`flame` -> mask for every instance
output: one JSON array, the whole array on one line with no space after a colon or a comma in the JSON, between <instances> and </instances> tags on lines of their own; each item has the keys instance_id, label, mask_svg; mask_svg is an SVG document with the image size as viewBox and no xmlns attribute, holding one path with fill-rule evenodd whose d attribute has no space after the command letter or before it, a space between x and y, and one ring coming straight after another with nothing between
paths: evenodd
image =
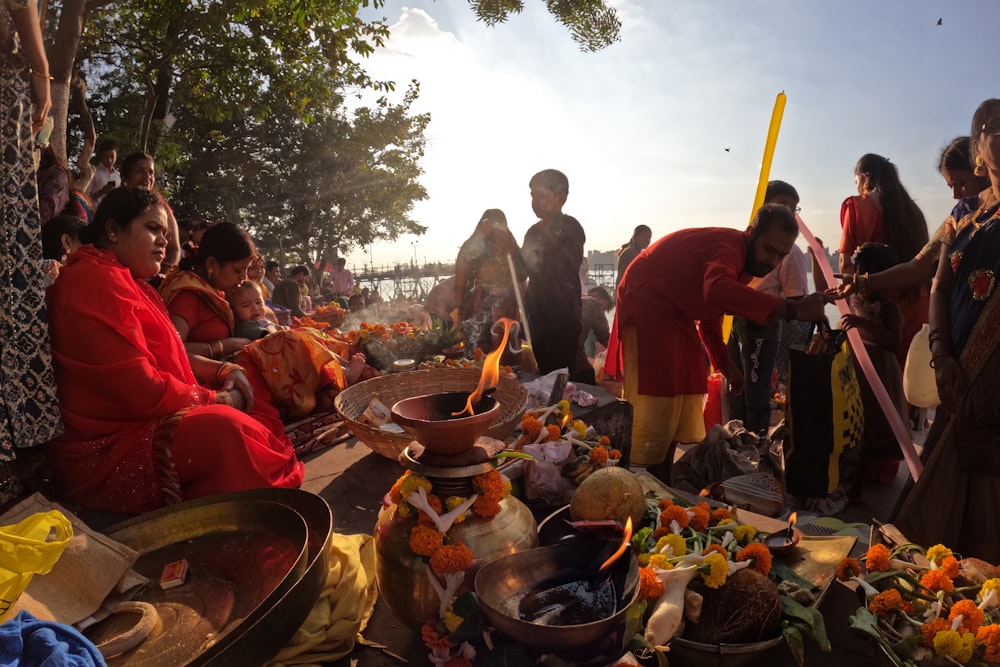
<instances>
[{"instance_id":1,"label":"flame","mask_svg":"<svg viewBox=\"0 0 1000 667\"><path fill-rule=\"evenodd\" d=\"M790 533L794 528L796 524L797 514L798 513L794 512L789 516L789 527L788 529Z\"/></svg>"},{"instance_id":2,"label":"flame","mask_svg":"<svg viewBox=\"0 0 1000 667\"><path fill-rule=\"evenodd\" d=\"M503 336L498 346L485 356L479 382L475 390L470 394L464 409L458 412L452 413L452 416L459 416L465 414L471 416L475 414L473 406L481 399L485 391L498 386L499 382L499 369L501 357L506 347L512 326L517 326L516 321L506 318L500 318L497 324L503 325Z\"/></svg>"},{"instance_id":3,"label":"flame","mask_svg":"<svg viewBox=\"0 0 1000 667\"><path fill-rule=\"evenodd\" d=\"M603 571L609 567L621 557L630 546L633 528L631 517L628 517L625 525L622 542L613 554L600 566L599 571Z\"/></svg>"}]
</instances>

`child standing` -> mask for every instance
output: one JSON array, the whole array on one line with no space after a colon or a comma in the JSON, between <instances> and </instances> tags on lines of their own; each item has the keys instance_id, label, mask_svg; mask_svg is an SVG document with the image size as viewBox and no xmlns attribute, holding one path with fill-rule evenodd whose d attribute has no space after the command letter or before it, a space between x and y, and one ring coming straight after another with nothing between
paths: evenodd
<instances>
[{"instance_id":1,"label":"child standing","mask_svg":"<svg viewBox=\"0 0 1000 667\"><path fill-rule=\"evenodd\" d=\"M843 316L841 324L844 329L857 328L874 367L901 418L906 419L906 404L903 390L902 373L896 353L903 327L903 315L897 303L900 295L878 292L854 293L848 298L851 313ZM856 498L865 479L887 485L894 478L903 455L891 427L866 378L859 374L865 421L859 473L852 488L852 495ZM868 242L859 247L853 256L855 270L861 273L874 273L884 271L898 263L896 252L886 244Z\"/></svg>"}]
</instances>

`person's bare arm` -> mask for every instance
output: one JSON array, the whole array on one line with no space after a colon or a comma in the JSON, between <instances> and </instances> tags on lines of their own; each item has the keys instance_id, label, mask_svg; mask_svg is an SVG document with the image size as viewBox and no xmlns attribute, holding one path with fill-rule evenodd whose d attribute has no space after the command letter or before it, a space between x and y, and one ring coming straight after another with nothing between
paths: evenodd
<instances>
[{"instance_id":1,"label":"person's bare arm","mask_svg":"<svg viewBox=\"0 0 1000 667\"><path fill-rule=\"evenodd\" d=\"M31 70L30 81L32 96L35 106L31 119L33 135L40 130L51 108L50 87L50 75L38 18L36 0L29 0L26 7L10 10L20 40L22 49L26 56Z\"/></svg>"}]
</instances>

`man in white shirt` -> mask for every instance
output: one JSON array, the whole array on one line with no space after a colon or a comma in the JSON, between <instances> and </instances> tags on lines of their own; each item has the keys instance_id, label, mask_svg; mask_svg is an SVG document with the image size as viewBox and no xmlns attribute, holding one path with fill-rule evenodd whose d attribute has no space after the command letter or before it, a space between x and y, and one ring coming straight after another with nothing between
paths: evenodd
<instances>
[{"instance_id":1,"label":"man in white shirt","mask_svg":"<svg viewBox=\"0 0 1000 667\"><path fill-rule=\"evenodd\" d=\"M113 189L121 185L121 175L115 167L117 157L116 146L113 141L105 140L100 144L99 151L100 163L96 166L93 177L86 193L93 203L93 208L96 209L102 198Z\"/></svg>"}]
</instances>

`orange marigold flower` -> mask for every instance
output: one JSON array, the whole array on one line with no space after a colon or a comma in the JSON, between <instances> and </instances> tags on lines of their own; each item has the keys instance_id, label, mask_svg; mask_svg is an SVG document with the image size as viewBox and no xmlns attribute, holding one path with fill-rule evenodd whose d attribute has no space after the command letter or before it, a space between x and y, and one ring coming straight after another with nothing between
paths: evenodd
<instances>
[{"instance_id":1,"label":"orange marigold flower","mask_svg":"<svg viewBox=\"0 0 1000 667\"><path fill-rule=\"evenodd\" d=\"M689 524L694 531L706 531L709 525L710 515L710 509L707 503L702 502L688 509L690 519Z\"/></svg>"},{"instance_id":2,"label":"orange marigold flower","mask_svg":"<svg viewBox=\"0 0 1000 667\"><path fill-rule=\"evenodd\" d=\"M598 446L592 448L588 455L590 461L596 465L601 465L607 462L609 455L609 451L603 447Z\"/></svg>"},{"instance_id":3,"label":"orange marigold flower","mask_svg":"<svg viewBox=\"0 0 1000 667\"><path fill-rule=\"evenodd\" d=\"M432 526L419 524L411 529L409 543L410 549L415 553L421 556L429 557L443 546L444 534Z\"/></svg>"},{"instance_id":4,"label":"orange marigold flower","mask_svg":"<svg viewBox=\"0 0 1000 667\"><path fill-rule=\"evenodd\" d=\"M940 617L924 623L921 627L921 631L923 638L923 645L928 648L933 648L933 639L939 632L951 629L950 622L946 619Z\"/></svg>"},{"instance_id":5,"label":"orange marigold flower","mask_svg":"<svg viewBox=\"0 0 1000 667\"><path fill-rule=\"evenodd\" d=\"M772 562L770 551L764 544L757 542L749 544L743 548L736 554L735 559L738 563L749 559L753 561L753 568L762 574L766 576L770 573Z\"/></svg>"},{"instance_id":6,"label":"orange marigold flower","mask_svg":"<svg viewBox=\"0 0 1000 667\"><path fill-rule=\"evenodd\" d=\"M436 494L428 493L427 496L428 504L440 515L443 509L442 503L440 499ZM424 510L420 509L418 511L418 523L425 525L433 525L433 521L430 516Z\"/></svg>"},{"instance_id":7,"label":"orange marigold flower","mask_svg":"<svg viewBox=\"0 0 1000 667\"><path fill-rule=\"evenodd\" d=\"M473 356L474 361L481 361L485 357L485 353L481 348L477 346L474 351Z\"/></svg>"},{"instance_id":8,"label":"orange marigold flower","mask_svg":"<svg viewBox=\"0 0 1000 667\"><path fill-rule=\"evenodd\" d=\"M954 585L952 579L942 570L932 570L924 573L921 577L920 582L924 587L933 592L942 591L946 593L951 593L954 589Z\"/></svg>"},{"instance_id":9,"label":"orange marigold flower","mask_svg":"<svg viewBox=\"0 0 1000 667\"><path fill-rule=\"evenodd\" d=\"M652 535L653 539L659 540L661 538L672 533L669 528L664 526L660 526L655 529Z\"/></svg>"},{"instance_id":10,"label":"orange marigold flower","mask_svg":"<svg viewBox=\"0 0 1000 667\"><path fill-rule=\"evenodd\" d=\"M441 575L463 571L467 569L471 566L474 556L473 552L463 543L459 542L454 544L442 546L431 555L430 562L431 567L434 572Z\"/></svg>"},{"instance_id":11,"label":"orange marigold flower","mask_svg":"<svg viewBox=\"0 0 1000 667\"><path fill-rule=\"evenodd\" d=\"M562 433L561 428L554 424L550 424L545 427L548 434L546 440L554 442L560 440Z\"/></svg>"},{"instance_id":12,"label":"orange marigold flower","mask_svg":"<svg viewBox=\"0 0 1000 667\"><path fill-rule=\"evenodd\" d=\"M732 514L728 508L717 508L710 513L710 525L716 525L721 521L727 519L733 519Z\"/></svg>"},{"instance_id":13,"label":"orange marigold flower","mask_svg":"<svg viewBox=\"0 0 1000 667\"><path fill-rule=\"evenodd\" d=\"M640 579L639 588L639 593L640 599L657 599L664 593L664 587L662 582L656 575L651 567L641 567L639 570Z\"/></svg>"},{"instance_id":14,"label":"orange marigold flower","mask_svg":"<svg viewBox=\"0 0 1000 667\"><path fill-rule=\"evenodd\" d=\"M499 502L487 496L480 496L474 502L471 509L478 516L485 518L491 518L497 516L500 512L501 508Z\"/></svg>"},{"instance_id":15,"label":"orange marigold flower","mask_svg":"<svg viewBox=\"0 0 1000 667\"><path fill-rule=\"evenodd\" d=\"M609 456L612 459L621 459L622 457L622 452L616 448L612 448L610 451Z\"/></svg>"},{"instance_id":16,"label":"orange marigold flower","mask_svg":"<svg viewBox=\"0 0 1000 667\"><path fill-rule=\"evenodd\" d=\"M959 561L953 556L950 555L943 558L940 564L940 569L949 577L953 579L959 575Z\"/></svg>"},{"instance_id":17,"label":"orange marigold flower","mask_svg":"<svg viewBox=\"0 0 1000 667\"><path fill-rule=\"evenodd\" d=\"M473 477L472 483L474 488L484 497L496 503L504 497L504 482L500 472L493 470Z\"/></svg>"},{"instance_id":18,"label":"orange marigold flower","mask_svg":"<svg viewBox=\"0 0 1000 667\"><path fill-rule=\"evenodd\" d=\"M672 500L668 498L662 498L658 503L658 508L662 510L673 505L674 504Z\"/></svg>"},{"instance_id":19,"label":"orange marigold flower","mask_svg":"<svg viewBox=\"0 0 1000 667\"><path fill-rule=\"evenodd\" d=\"M437 623L435 619L430 619L421 628L421 636L424 643L430 650L443 649L450 649L457 645L449 640L445 633L439 633L436 628Z\"/></svg>"},{"instance_id":20,"label":"orange marigold flower","mask_svg":"<svg viewBox=\"0 0 1000 667\"><path fill-rule=\"evenodd\" d=\"M542 422L536 417L526 413L522 418L521 427L529 442L534 442L539 435L542 429Z\"/></svg>"},{"instance_id":21,"label":"orange marigold flower","mask_svg":"<svg viewBox=\"0 0 1000 667\"><path fill-rule=\"evenodd\" d=\"M1000 625L996 624L981 626L976 631L977 640L985 645L984 660L990 664L1000 662Z\"/></svg>"},{"instance_id":22,"label":"orange marigold flower","mask_svg":"<svg viewBox=\"0 0 1000 667\"><path fill-rule=\"evenodd\" d=\"M838 565L836 573L836 578L841 581L847 581L853 576L857 576L861 574L862 570L860 562L857 558L843 558Z\"/></svg>"},{"instance_id":23,"label":"orange marigold flower","mask_svg":"<svg viewBox=\"0 0 1000 667\"><path fill-rule=\"evenodd\" d=\"M889 570L889 563L890 553L888 548L882 544L877 544L869 547L865 559L868 572L885 571Z\"/></svg>"},{"instance_id":24,"label":"orange marigold flower","mask_svg":"<svg viewBox=\"0 0 1000 667\"><path fill-rule=\"evenodd\" d=\"M671 505L660 512L660 526L669 527L672 521L676 521L679 527L683 529L689 525L690 518L686 510L682 507L675 505Z\"/></svg>"},{"instance_id":25,"label":"orange marigold flower","mask_svg":"<svg viewBox=\"0 0 1000 667\"><path fill-rule=\"evenodd\" d=\"M400 488L403 482L412 472L407 469L402 476L397 479L390 489L389 494L390 500L394 503L398 505L402 499Z\"/></svg>"},{"instance_id":26,"label":"orange marigold flower","mask_svg":"<svg viewBox=\"0 0 1000 667\"><path fill-rule=\"evenodd\" d=\"M443 667L473 667L473 663L466 658L459 655L454 655L443 663Z\"/></svg>"},{"instance_id":27,"label":"orange marigold flower","mask_svg":"<svg viewBox=\"0 0 1000 667\"><path fill-rule=\"evenodd\" d=\"M710 553L716 552L719 553L728 559L729 554L721 545L717 544L709 545L709 546L702 550L701 555L706 556Z\"/></svg>"},{"instance_id":28,"label":"orange marigold flower","mask_svg":"<svg viewBox=\"0 0 1000 667\"><path fill-rule=\"evenodd\" d=\"M898 589L890 588L876 595L869 604L869 609L874 613L883 617L888 616L893 609L904 609L904 602Z\"/></svg>"},{"instance_id":29,"label":"orange marigold flower","mask_svg":"<svg viewBox=\"0 0 1000 667\"><path fill-rule=\"evenodd\" d=\"M984 619L984 612L980 610L974 601L970 600L960 600L953 605L949 613L949 620L952 621L960 615L963 617L961 626L975 633L982 624Z\"/></svg>"},{"instance_id":30,"label":"orange marigold flower","mask_svg":"<svg viewBox=\"0 0 1000 667\"><path fill-rule=\"evenodd\" d=\"M601 445L605 447L610 447L611 443L610 439L607 435L603 435L599 437L598 442Z\"/></svg>"}]
</instances>

